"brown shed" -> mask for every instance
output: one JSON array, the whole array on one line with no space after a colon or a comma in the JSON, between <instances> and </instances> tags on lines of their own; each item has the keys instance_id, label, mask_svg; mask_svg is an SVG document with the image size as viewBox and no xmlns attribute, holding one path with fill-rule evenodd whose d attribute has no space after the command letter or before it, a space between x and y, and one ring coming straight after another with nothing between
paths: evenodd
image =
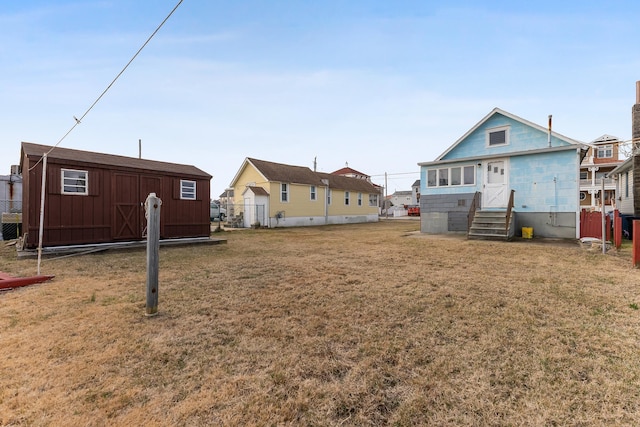
<instances>
[{"instance_id":1,"label":"brown shed","mask_svg":"<svg viewBox=\"0 0 640 427\"><path fill-rule=\"evenodd\" d=\"M170 163L62 148L55 148L47 156L47 167L43 238L43 247L142 240L145 233L146 222L144 210L144 203L149 193L155 193L162 201L160 225L160 237L164 239L192 237L205 237L210 235L209 203L211 175L193 166ZM40 159L53 147L23 142L21 154L21 169L23 177L23 236L25 249L37 247L38 242L43 163Z\"/></svg>"}]
</instances>

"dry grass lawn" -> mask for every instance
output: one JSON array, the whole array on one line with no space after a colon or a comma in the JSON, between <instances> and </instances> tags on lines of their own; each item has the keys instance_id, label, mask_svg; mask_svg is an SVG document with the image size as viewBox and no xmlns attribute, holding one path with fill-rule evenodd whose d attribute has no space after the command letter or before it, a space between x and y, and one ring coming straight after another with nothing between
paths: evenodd
<instances>
[{"instance_id":1,"label":"dry grass lawn","mask_svg":"<svg viewBox=\"0 0 640 427\"><path fill-rule=\"evenodd\" d=\"M145 318L145 250L107 253L43 261L43 273L57 275L50 283L0 293L0 424L5 426L208 425L232 426L299 425L308 426L415 425L640 425L640 272L631 268L631 248L605 255L568 244L468 241L462 237L420 236L418 221L385 221L374 224L226 232L227 245L162 248L160 256L159 316ZM16 275L35 275L36 260L16 260L14 249L0 245L0 270Z\"/></svg>"}]
</instances>

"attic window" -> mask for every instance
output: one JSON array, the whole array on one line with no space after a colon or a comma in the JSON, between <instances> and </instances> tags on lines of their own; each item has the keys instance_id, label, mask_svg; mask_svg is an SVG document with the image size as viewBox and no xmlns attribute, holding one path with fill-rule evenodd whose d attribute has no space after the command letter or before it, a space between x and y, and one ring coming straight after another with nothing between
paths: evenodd
<instances>
[{"instance_id":1,"label":"attic window","mask_svg":"<svg viewBox=\"0 0 640 427\"><path fill-rule=\"evenodd\" d=\"M504 127L495 128L487 130L486 139L486 144L490 147L508 145L509 143L509 126L502 126Z\"/></svg>"},{"instance_id":2,"label":"attic window","mask_svg":"<svg viewBox=\"0 0 640 427\"><path fill-rule=\"evenodd\" d=\"M181 189L180 194L180 198L184 200L196 200L196 182L188 180L180 180L180 187Z\"/></svg>"},{"instance_id":3,"label":"attic window","mask_svg":"<svg viewBox=\"0 0 640 427\"><path fill-rule=\"evenodd\" d=\"M62 183L62 194L84 195L88 195L88 172L81 170L61 169L62 175L61 174Z\"/></svg>"},{"instance_id":4,"label":"attic window","mask_svg":"<svg viewBox=\"0 0 640 427\"><path fill-rule=\"evenodd\" d=\"M611 145L605 145L598 147L597 152L597 158L612 158L613 156L613 145L609 144Z\"/></svg>"}]
</instances>

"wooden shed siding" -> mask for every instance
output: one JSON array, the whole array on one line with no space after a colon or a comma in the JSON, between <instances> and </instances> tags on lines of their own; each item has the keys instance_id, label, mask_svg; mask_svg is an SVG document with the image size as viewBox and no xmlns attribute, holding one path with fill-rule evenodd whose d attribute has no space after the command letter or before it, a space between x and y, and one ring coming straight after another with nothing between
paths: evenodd
<instances>
[{"instance_id":1,"label":"wooden shed siding","mask_svg":"<svg viewBox=\"0 0 640 427\"><path fill-rule=\"evenodd\" d=\"M49 159L47 167L47 188L45 211L43 241L44 246L96 243L124 240L140 240L146 223L144 215L144 202L149 193L155 192L162 201L160 238L193 237L206 237L210 234L209 211L210 182L207 178L190 176L161 176L159 172L133 169L101 167L74 162L57 163L55 159ZM23 183L26 211L23 216L23 227L27 235L25 246L32 249L38 245L41 176L42 164L33 169L24 173ZM75 195L61 194L61 171L62 167L88 171L88 195ZM197 200L179 200L179 179L189 179L197 182ZM37 160L24 158L25 171L34 166ZM172 197L173 186L176 181L178 186L178 200Z\"/></svg>"}]
</instances>

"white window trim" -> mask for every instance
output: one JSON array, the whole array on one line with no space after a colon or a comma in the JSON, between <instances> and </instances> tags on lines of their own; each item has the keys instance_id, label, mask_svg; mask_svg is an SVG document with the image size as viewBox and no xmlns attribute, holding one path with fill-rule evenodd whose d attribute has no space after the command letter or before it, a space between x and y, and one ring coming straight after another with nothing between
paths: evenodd
<instances>
[{"instance_id":1,"label":"white window trim","mask_svg":"<svg viewBox=\"0 0 640 427\"><path fill-rule=\"evenodd\" d=\"M378 206L378 194L370 193L369 196L369 206L372 207Z\"/></svg>"},{"instance_id":2,"label":"white window trim","mask_svg":"<svg viewBox=\"0 0 640 427\"><path fill-rule=\"evenodd\" d=\"M185 180L181 179L180 182L180 199L183 200L197 200L197 185L196 181L192 180ZM192 196L189 191L185 193L185 189L184 184L188 184L187 183L193 184L193 192Z\"/></svg>"},{"instance_id":3,"label":"white window trim","mask_svg":"<svg viewBox=\"0 0 640 427\"><path fill-rule=\"evenodd\" d=\"M602 145L597 147L596 153L596 157L600 159L603 158L613 158L613 144L609 144L607 145ZM609 150L610 154L609 156L605 155L601 156L600 154L601 152L605 153Z\"/></svg>"},{"instance_id":4,"label":"white window trim","mask_svg":"<svg viewBox=\"0 0 640 427\"><path fill-rule=\"evenodd\" d=\"M359 191L358 196L357 202L358 206L362 206L363 204L362 197L362 193L360 192Z\"/></svg>"},{"instance_id":5,"label":"white window trim","mask_svg":"<svg viewBox=\"0 0 640 427\"><path fill-rule=\"evenodd\" d=\"M344 202L345 206L350 206L350 196L351 196L349 191L345 191L344 194Z\"/></svg>"},{"instance_id":6,"label":"white window trim","mask_svg":"<svg viewBox=\"0 0 640 427\"><path fill-rule=\"evenodd\" d=\"M486 148L504 147L510 145L510 128L509 124L504 126L501 126L488 129L485 132L485 144ZM505 143L497 145L490 145L490 134L495 132L499 132L501 131L505 131Z\"/></svg>"},{"instance_id":7,"label":"white window trim","mask_svg":"<svg viewBox=\"0 0 640 427\"><path fill-rule=\"evenodd\" d=\"M88 181L89 176L88 171L84 170L67 169L61 168L61 194L68 195L88 195L89 183L89 179ZM65 191L65 172L76 172L84 174L84 192L69 192ZM69 186L71 185L66 185Z\"/></svg>"},{"instance_id":8,"label":"white window trim","mask_svg":"<svg viewBox=\"0 0 640 427\"><path fill-rule=\"evenodd\" d=\"M327 190L327 205L331 205L332 193L332 191L329 187Z\"/></svg>"},{"instance_id":9,"label":"white window trim","mask_svg":"<svg viewBox=\"0 0 640 427\"><path fill-rule=\"evenodd\" d=\"M311 185L310 188L310 200L313 201L317 201L317 187L313 185Z\"/></svg>"},{"instance_id":10,"label":"white window trim","mask_svg":"<svg viewBox=\"0 0 640 427\"><path fill-rule=\"evenodd\" d=\"M475 164L465 164L467 165L452 166L447 168L443 167L435 167L429 170L436 172L436 186L429 186L428 179L427 180L427 188L431 188L460 187L466 187L475 186L476 182L477 168ZM451 184L451 169L456 168L461 168L461 184L457 184L455 185ZM473 167L473 183L467 184L464 183L464 169L467 167ZM439 170L447 169L447 185L440 185L439 174ZM429 172L427 171L427 177Z\"/></svg>"},{"instance_id":11,"label":"white window trim","mask_svg":"<svg viewBox=\"0 0 640 427\"><path fill-rule=\"evenodd\" d=\"M280 183L280 202L283 203L289 203L290 199L290 184L288 183ZM286 195L286 200L283 200L283 193L287 194ZM283 185L286 186L286 191L283 191Z\"/></svg>"}]
</instances>

